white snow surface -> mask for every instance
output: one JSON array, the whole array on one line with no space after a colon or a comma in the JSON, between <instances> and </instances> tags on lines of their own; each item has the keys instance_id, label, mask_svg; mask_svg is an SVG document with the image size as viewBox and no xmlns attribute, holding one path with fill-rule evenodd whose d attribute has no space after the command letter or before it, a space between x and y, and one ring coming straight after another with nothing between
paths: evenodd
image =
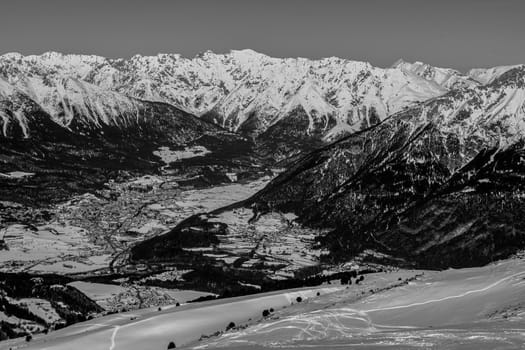
<instances>
[{"instance_id":1,"label":"white snow surface","mask_svg":"<svg viewBox=\"0 0 525 350\"><path fill-rule=\"evenodd\" d=\"M197 157L201 157L212 152L205 147L197 145L197 146L186 147L182 150L172 150L168 147L161 147L156 151L153 152L153 154L159 156L165 164L170 164L179 160Z\"/></svg>"},{"instance_id":2,"label":"white snow surface","mask_svg":"<svg viewBox=\"0 0 525 350\"><path fill-rule=\"evenodd\" d=\"M4 177L8 178L19 179L27 177L31 177L35 175L35 173L26 172L18 171L13 171L15 172L4 173L0 173L0 177Z\"/></svg>"},{"instance_id":3,"label":"white snow surface","mask_svg":"<svg viewBox=\"0 0 525 350\"><path fill-rule=\"evenodd\" d=\"M354 298L356 286L327 298L321 298L312 305L300 305L281 313L280 317L203 342L195 347L201 349L276 349L324 349L347 348L378 349L455 349L459 348L484 350L524 348L525 340L523 331L525 324L525 275L524 262L518 259L505 261L479 268L453 269L441 272L421 271L418 278L396 288L390 289L361 298ZM373 276L366 276L362 288L375 288ZM390 278L389 274L383 274L383 279Z\"/></svg>"},{"instance_id":4,"label":"white snow surface","mask_svg":"<svg viewBox=\"0 0 525 350\"><path fill-rule=\"evenodd\" d=\"M149 309L113 315L74 325L55 333L53 337L47 337L29 346L28 349L53 350L65 349L113 350L124 349L128 350L165 349L170 341L174 341L178 347L197 341L203 335L210 335L218 331L224 331L230 322L241 324L261 319L263 310L272 308L276 310L282 309L296 303L299 296L304 301L317 297L317 293L324 295L336 292L345 288L340 286L330 287L325 287L291 290L201 303L175 308L168 308L159 312L155 309Z\"/></svg>"},{"instance_id":5,"label":"white snow surface","mask_svg":"<svg viewBox=\"0 0 525 350\"><path fill-rule=\"evenodd\" d=\"M525 263L519 259L510 259L483 267L441 271L396 271L368 274L359 285L343 286L337 285L284 291L213 301L156 311L149 309L108 316L79 324L36 338L27 348L52 350L71 349L110 349L114 350L163 349L172 341L179 347L202 349L267 349L278 348L291 349L364 348L369 349L456 348L461 344L468 348L483 350L499 348L519 349L525 342L524 328ZM271 317L262 318L261 311L270 308L276 310ZM231 322L241 327L225 332L226 326ZM203 335L210 335L219 331L217 335L197 341ZM296 300L300 295L302 302Z\"/></svg>"}]
</instances>

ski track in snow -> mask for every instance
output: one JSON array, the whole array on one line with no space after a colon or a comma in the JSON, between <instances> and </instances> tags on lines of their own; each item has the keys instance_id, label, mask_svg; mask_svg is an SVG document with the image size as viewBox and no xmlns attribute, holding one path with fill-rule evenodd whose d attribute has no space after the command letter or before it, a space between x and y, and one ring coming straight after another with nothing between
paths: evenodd
<instances>
[{"instance_id":1,"label":"ski track in snow","mask_svg":"<svg viewBox=\"0 0 525 350\"><path fill-rule=\"evenodd\" d=\"M116 345L116 341L115 341L117 333L120 328L120 326L115 326L113 331L112 333L111 340L111 344L109 348L109 350L114 350Z\"/></svg>"},{"instance_id":2,"label":"ski track in snow","mask_svg":"<svg viewBox=\"0 0 525 350\"><path fill-rule=\"evenodd\" d=\"M412 308L425 305L463 298L473 294L482 293L492 289L516 277L525 275L525 270L502 278L481 288L469 290L459 294L402 305L368 309L358 309L347 307L329 310L322 309L291 316L271 322L264 323L233 334L228 334L218 339L216 343L204 344L195 348L212 348L217 345L240 344L252 345L269 339L273 339L270 343L275 344L280 343L279 332L285 329L292 331L282 345L293 345L290 341L303 341L329 339L343 337L353 333L356 329L367 332L374 332L380 329L395 330L413 330L421 327L410 325L394 325L375 323L370 319L370 314L383 311ZM363 323L365 327L349 322L344 320L354 320ZM305 343L300 343L300 347L309 347ZM277 332L277 339L273 334ZM313 348L319 345L312 345ZM344 344L347 346L352 344Z\"/></svg>"},{"instance_id":3,"label":"ski track in snow","mask_svg":"<svg viewBox=\"0 0 525 350\"><path fill-rule=\"evenodd\" d=\"M484 292L491 289L507 280L511 279L517 276L525 274L525 272L521 272L506 277L499 280L483 288L475 290L470 290L466 292L462 293L458 295L450 296L438 299L434 299L428 300L424 302L411 303L411 304L395 306L382 308L363 310L363 311L368 313L373 312L400 309L413 307L425 305L429 304L448 300L461 298L471 294L479 293Z\"/></svg>"}]
</instances>

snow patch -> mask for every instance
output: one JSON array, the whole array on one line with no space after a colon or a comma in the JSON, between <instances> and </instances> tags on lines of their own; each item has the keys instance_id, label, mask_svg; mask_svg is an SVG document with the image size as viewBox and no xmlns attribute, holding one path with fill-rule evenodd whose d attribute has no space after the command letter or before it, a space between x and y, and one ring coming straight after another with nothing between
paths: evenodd
<instances>
[{"instance_id":1,"label":"snow patch","mask_svg":"<svg viewBox=\"0 0 525 350\"><path fill-rule=\"evenodd\" d=\"M0 177L4 177L8 178L17 179L29 177L31 177L35 175L35 173L25 172L19 171L15 171L3 174L5 173L0 173Z\"/></svg>"},{"instance_id":2,"label":"snow patch","mask_svg":"<svg viewBox=\"0 0 525 350\"><path fill-rule=\"evenodd\" d=\"M158 150L153 152L153 154L161 158L164 163L168 165L169 164L179 161L183 159L187 159L197 157L201 157L211 153L208 149L203 146L195 146L187 147L183 150L172 150L168 147L160 147Z\"/></svg>"}]
</instances>

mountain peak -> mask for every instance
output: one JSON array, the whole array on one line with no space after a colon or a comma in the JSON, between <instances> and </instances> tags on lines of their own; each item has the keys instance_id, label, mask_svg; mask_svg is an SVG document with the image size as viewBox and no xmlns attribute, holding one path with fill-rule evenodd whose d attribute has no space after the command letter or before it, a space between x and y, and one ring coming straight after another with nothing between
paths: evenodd
<instances>
[{"instance_id":1,"label":"mountain peak","mask_svg":"<svg viewBox=\"0 0 525 350\"><path fill-rule=\"evenodd\" d=\"M236 55L251 56L262 56L266 57L268 56L264 54L256 51L252 49L232 49L234 50L230 50L230 54Z\"/></svg>"},{"instance_id":2,"label":"mountain peak","mask_svg":"<svg viewBox=\"0 0 525 350\"><path fill-rule=\"evenodd\" d=\"M390 67L390 68L394 68L393 69L401 67L407 63L404 59L400 58L394 62Z\"/></svg>"},{"instance_id":3,"label":"mountain peak","mask_svg":"<svg viewBox=\"0 0 525 350\"><path fill-rule=\"evenodd\" d=\"M519 67L521 65L507 65L505 66L499 66L488 68L475 68L468 71L467 75L473 79L483 84L489 84L503 74L511 69Z\"/></svg>"}]
</instances>

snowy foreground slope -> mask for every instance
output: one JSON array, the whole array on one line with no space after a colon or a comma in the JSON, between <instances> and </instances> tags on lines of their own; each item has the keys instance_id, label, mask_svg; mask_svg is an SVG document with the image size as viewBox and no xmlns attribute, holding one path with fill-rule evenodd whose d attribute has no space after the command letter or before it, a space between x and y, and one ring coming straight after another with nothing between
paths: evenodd
<instances>
[{"instance_id":1,"label":"snowy foreground slope","mask_svg":"<svg viewBox=\"0 0 525 350\"><path fill-rule=\"evenodd\" d=\"M311 305L272 321L265 322L253 327L229 334L199 348L293 348L328 349L345 347L371 349L443 348L448 349L516 349L525 347L525 310L524 306L525 284L525 263L521 260L510 260L480 268L428 272L404 286L366 297L355 302L348 302L344 291L328 303Z\"/></svg>"},{"instance_id":2,"label":"snowy foreground slope","mask_svg":"<svg viewBox=\"0 0 525 350\"><path fill-rule=\"evenodd\" d=\"M284 291L260 295L185 305L179 307L171 306L166 307L161 311L155 308L126 313L99 318L90 322L77 324L36 341L29 349L108 349L163 349L172 341L179 345L191 344L197 341L201 337L224 331L231 321L238 325L249 324L261 319L263 310L272 308L276 310L288 307L296 302L298 297L306 299L316 297L317 293L324 294L332 293L345 288L340 286L332 287L328 286L314 289L308 289Z\"/></svg>"},{"instance_id":3,"label":"snowy foreground slope","mask_svg":"<svg viewBox=\"0 0 525 350\"><path fill-rule=\"evenodd\" d=\"M285 291L264 295L258 295L166 309L162 311L148 310L109 316L73 326L34 340L27 349L114 349L165 349L172 340L178 347L201 348L303 348L326 349L349 346L370 349L394 348L399 349L427 347L492 349L497 348L519 348L525 344L524 326L525 262L516 258L483 267L436 272L428 271L404 271L369 274L360 285L322 287L317 289ZM275 312L264 319L261 315L262 309L274 308ZM229 322L234 322L236 327L225 332ZM302 296L303 302L296 302L296 296ZM16 343L5 343L5 348ZM218 331L216 336L206 337Z\"/></svg>"}]
</instances>

